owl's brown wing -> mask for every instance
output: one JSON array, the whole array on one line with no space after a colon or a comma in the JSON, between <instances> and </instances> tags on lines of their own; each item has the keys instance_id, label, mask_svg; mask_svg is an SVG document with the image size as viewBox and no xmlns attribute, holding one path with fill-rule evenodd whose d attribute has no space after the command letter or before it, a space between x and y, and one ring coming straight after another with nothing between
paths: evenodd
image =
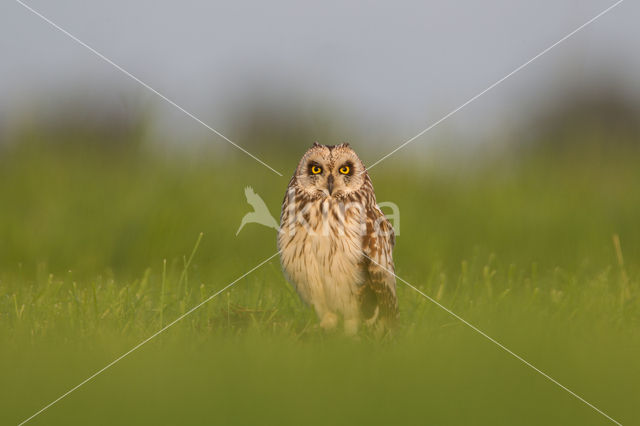
<instances>
[{"instance_id":1,"label":"owl's brown wing","mask_svg":"<svg viewBox=\"0 0 640 426\"><path fill-rule=\"evenodd\" d=\"M398 312L398 306L396 292L396 284L392 254L393 247L395 243L395 235L391 224L375 203L366 213L366 231L363 237L363 250L364 254L363 265L365 276L365 280L361 289L360 296L361 313L364 319L372 320L381 319L386 321L396 319Z\"/></svg>"}]
</instances>

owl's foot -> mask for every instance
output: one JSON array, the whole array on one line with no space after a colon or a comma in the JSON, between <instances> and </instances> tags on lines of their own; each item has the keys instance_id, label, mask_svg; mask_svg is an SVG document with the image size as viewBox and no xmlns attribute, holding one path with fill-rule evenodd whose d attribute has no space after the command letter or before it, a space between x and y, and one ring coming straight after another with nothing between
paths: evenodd
<instances>
[{"instance_id":1,"label":"owl's foot","mask_svg":"<svg viewBox=\"0 0 640 426\"><path fill-rule=\"evenodd\" d=\"M335 329L338 323L338 316L334 313L330 312L326 312L322 317L320 324L320 327L327 331Z\"/></svg>"},{"instance_id":2,"label":"owl's foot","mask_svg":"<svg viewBox=\"0 0 640 426\"><path fill-rule=\"evenodd\" d=\"M353 319L345 319L344 324L344 330L346 335L349 336L356 336L358 332L359 326L359 319L355 318L351 318Z\"/></svg>"}]
</instances>

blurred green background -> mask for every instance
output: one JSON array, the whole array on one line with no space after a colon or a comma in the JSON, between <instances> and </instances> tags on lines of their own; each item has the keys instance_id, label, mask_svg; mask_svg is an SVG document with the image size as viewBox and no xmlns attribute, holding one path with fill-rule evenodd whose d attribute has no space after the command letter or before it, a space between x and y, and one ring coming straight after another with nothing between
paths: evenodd
<instances>
[{"instance_id":1,"label":"blurred green background","mask_svg":"<svg viewBox=\"0 0 640 426\"><path fill-rule=\"evenodd\" d=\"M30 118L13 124L0 146L0 424L17 424L275 252L275 230L249 224L236 236L241 217L251 209L244 199L244 186L252 186L277 218L289 175L315 135L298 126L254 115L242 139L250 142L247 148L286 174L280 178L235 149L203 144L189 150L154 144L149 130L154 114L142 111L121 119L90 105L78 110L64 111L49 121ZM395 258L397 274L623 424L640 423L637 401L640 397L640 225L640 137L637 105L611 92L568 101L533 117L514 133L465 152L445 139L435 150L395 156L370 171L379 201L393 201L401 209ZM318 330L313 312L303 305L283 277L276 258L30 422L37 424L608 424L608 420L400 282L400 325L392 337L381 341L365 332L356 340ZM350 142L369 164L385 152L358 140Z\"/></svg>"},{"instance_id":2,"label":"blurred green background","mask_svg":"<svg viewBox=\"0 0 640 426\"><path fill-rule=\"evenodd\" d=\"M477 99L402 150L370 170L378 200L394 202L400 210L394 256L397 274L433 300L398 282L400 320L392 336L380 340L365 330L355 339L318 330L315 316L284 279L276 257L31 420L28 424L278 424L592 425L640 423L640 109L639 2L623 2L602 16L615 0L428 2L232 2L185 0L180 2L33 0L0 3L0 416L0 425L20 423L208 298L276 252L275 230L250 223L236 236L242 216L250 210L243 189L251 185L277 218L288 180L303 152L316 140L330 145L348 140L367 166L468 100ZM149 90L150 86L283 173L278 177ZM590 407L442 309L450 309L605 413ZM30 7L77 38L76 42L32 12Z\"/></svg>"}]
</instances>

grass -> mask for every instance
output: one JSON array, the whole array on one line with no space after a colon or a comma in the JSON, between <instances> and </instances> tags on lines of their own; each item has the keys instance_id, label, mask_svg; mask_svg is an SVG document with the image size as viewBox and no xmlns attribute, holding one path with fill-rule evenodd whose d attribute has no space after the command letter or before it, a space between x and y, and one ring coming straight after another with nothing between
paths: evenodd
<instances>
[{"instance_id":1,"label":"grass","mask_svg":"<svg viewBox=\"0 0 640 426\"><path fill-rule=\"evenodd\" d=\"M242 189L251 184L276 216L287 182L238 157L205 153L198 160L136 149L114 152L27 143L2 153L0 161L0 424L17 424L277 251L274 231L250 224L235 236L241 217L249 210ZM606 424L611 422L514 358L405 285L399 283L401 322L393 338L382 342L364 333L358 341L317 330L315 317L284 280L275 258L34 419L31 424L303 424ZM607 158L555 159L550 156L515 163L513 159L468 172L436 173L389 161L372 172L379 201L394 201L402 211L395 257L399 275L625 425L640 422L636 403L640 397L640 227L636 226L640 204L640 175L634 155ZM264 158L282 170L292 170L296 158Z\"/></svg>"}]
</instances>

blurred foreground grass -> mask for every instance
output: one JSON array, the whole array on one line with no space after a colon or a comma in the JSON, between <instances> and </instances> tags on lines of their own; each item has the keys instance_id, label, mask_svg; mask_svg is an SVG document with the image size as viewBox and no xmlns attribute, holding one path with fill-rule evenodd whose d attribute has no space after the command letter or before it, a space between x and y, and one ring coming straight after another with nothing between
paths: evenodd
<instances>
[{"instance_id":1,"label":"blurred foreground grass","mask_svg":"<svg viewBox=\"0 0 640 426\"><path fill-rule=\"evenodd\" d=\"M194 160L138 147L114 153L97 148L59 147L28 143L1 152L0 158L0 424L18 423L275 252L275 231L250 224L235 236L241 217L251 209L244 200L243 186L252 185L277 218L282 197L297 157L264 158L286 172L283 179L241 157L205 154ZM274 260L36 418L32 424L607 424L607 419L515 359L400 282L401 322L392 340L380 342L365 334L357 341L317 331L313 313L299 302ZM640 172L636 155L618 155L594 158L556 158L544 156L465 171L435 173L391 160L371 171L378 199L397 203L402 213L395 257L398 274L625 425L640 423L640 299ZM204 237L190 258L200 233Z\"/></svg>"}]
</instances>

